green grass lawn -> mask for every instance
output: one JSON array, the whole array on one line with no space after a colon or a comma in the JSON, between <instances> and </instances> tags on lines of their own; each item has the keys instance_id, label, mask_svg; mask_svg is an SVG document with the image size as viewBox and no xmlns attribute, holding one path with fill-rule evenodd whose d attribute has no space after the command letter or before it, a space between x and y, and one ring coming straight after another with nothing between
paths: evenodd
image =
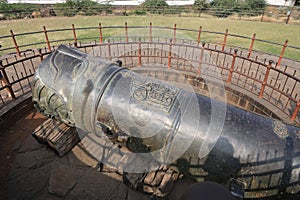
<instances>
[{"instance_id":1,"label":"green grass lawn","mask_svg":"<svg viewBox=\"0 0 300 200\"><path fill-rule=\"evenodd\" d=\"M287 38L289 41L288 45L293 46L300 46L300 26L291 24L287 25L282 23L277 23L249 21L222 19L214 19L191 17L175 17L153 16L130 16L126 17L120 16L77 16L75 17L58 17L31 19L4 21L0 21L0 36L9 35L11 29L16 33L21 33L33 31L41 31L43 26L46 26L48 30L63 28L70 28L73 23L76 28L83 27L97 27L101 21L102 26L123 26L127 22L128 26L141 25L148 26L151 21L154 26L163 26L172 27L176 23L178 28L186 28L198 30L201 25L203 30L222 32L228 29L230 34L246 36L251 38L254 32L257 38L283 44ZM41 34L26 36L19 36L17 39L19 45L45 41L43 32ZM254 47L255 50L263 51L277 55L282 51L280 46L267 45L257 42ZM251 40L232 37L229 36L227 40L228 44L249 48ZM213 34L203 33L201 39L210 43L219 42L223 42L223 36ZM73 37L71 30L66 32L49 33L49 39L52 40L71 38ZM98 37L98 30L83 30L77 32L78 39L93 36ZM123 29L107 29L102 31L104 36L111 36L125 33ZM178 31L176 37L196 39L198 34L194 32L188 32ZM287 48L286 57L300 60L300 50L294 50ZM0 39L0 43L3 47L14 46L10 38L8 39ZM153 32L153 35L166 36L172 37L172 31L167 32L158 30ZM129 30L129 36L137 36L147 34L148 30L137 32L133 32Z\"/></svg>"}]
</instances>

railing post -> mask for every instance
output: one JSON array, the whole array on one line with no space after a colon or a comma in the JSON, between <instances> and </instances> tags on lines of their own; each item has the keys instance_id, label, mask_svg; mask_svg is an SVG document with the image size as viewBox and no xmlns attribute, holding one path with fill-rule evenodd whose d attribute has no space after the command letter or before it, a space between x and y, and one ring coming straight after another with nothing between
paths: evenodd
<instances>
[{"instance_id":1,"label":"railing post","mask_svg":"<svg viewBox=\"0 0 300 200\"><path fill-rule=\"evenodd\" d=\"M125 23L125 36L126 38L125 39L128 44L128 26L126 21Z\"/></svg>"},{"instance_id":2,"label":"railing post","mask_svg":"<svg viewBox=\"0 0 300 200\"><path fill-rule=\"evenodd\" d=\"M283 47L280 55L278 60L277 65L280 66L281 62L285 52L286 46L287 48L288 41L287 39L283 45Z\"/></svg>"},{"instance_id":3,"label":"railing post","mask_svg":"<svg viewBox=\"0 0 300 200\"><path fill-rule=\"evenodd\" d=\"M151 43L152 41L152 22L150 22L149 33L149 39Z\"/></svg>"},{"instance_id":4,"label":"railing post","mask_svg":"<svg viewBox=\"0 0 300 200\"><path fill-rule=\"evenodd\" d=\"M264 89L265 91L265 86L266 86L270 71L270 70L272 66L273 61L271 60L270 59L268 66L267 64L267 69L264 77L264 81L263 79L261 90L259 94L259 98L262 98L263 97Z\"/></svg>"},{"instance_id":5,"label":"railing post","mask_svg":"<svg viewBox=\"0 0 300 200\"><path fill-rule=\"evenodd\" d=\"M296 105L296 107L291 117L291 119L293 122L296 118L299 112L300 108L300 98Z\"/></svg>"},{"instance_id":6,"label":"railing post","mask_svg":"<svg viewBox=\"0 0 300 200\"><path fill-rule=\"evenodd\" d=\"M222 51L224 51L226 45L228 33L228 29L227 28L224 35L224 39L222 45Z\"/></svg>"},{"instance_id":7,"label":"railing post","mask_svg":"<svg viewBox=\"0 0 300 200\"><path fill-rule=\"evenodd\" d=\"M171 63L172 51L172 39L170 39L169 51L168 58L168 69L172 68L171 67Z\"/></svg>"},{"instance_id":8,"label":"railing post","mask_svg":"<svg viewBox=\"0 0 300 200\"><path fill-rule=\"evenodd\" d=\"M205 42L202 43L202 48L201 48L199 61L198 66L197 75L199 76L201 74L201 70L203 58L205 47Z\"/></svg>"},{"instance_id":9,"label":"railing post","mask_svg":"<svg viewBox=\"0 0 300 200\"><path fill-rule=\"evenodd\" d=\"M198 46L199 46L201 37L202 27L201 25L198 32L197 45Z\"/></svg>"},{"instance_id":10,"label":"railing post","mask_svg":"<svg viewBox=\"0 0 300 200\"><path fill-rule=\"evenodd\" d=\"M174 33L173 38L173 42L176 43L176 31L177 27L176 29L177 25L175 23L174 25L174 29L173 27Z\"/></svg>"},{"instance_id":11,"label":"railing post","mask_svg":"<svg viewBox=\"0 0 300 200\"><path fill-rule=\"evenodd\" d=\"M12 87L10 83L7 75L5 71L5 68L3 66L2 60L0 60L0 69L3 76L3 80L6 85L7 89L7 91L11 97L12 99L16 99L16 97L12 89Z\"/></svg>"},{"instance_id":12,"label":"railing post","mask_svg":"<svg viewBox=\"0 0 300 200\"><path fill-rule=\"evenodd\" d=\"M22 57L21 56L18 44L17 43L15 36L12 29L11 31L10 29L11 36L13 40L14 45L16 50L16 52L18 55L18 56Z\"/></svg>"},{"instance_id":13,"label":"railing post","mask_svg":"<svg viewBox=\"0 0 300 200\"><path fill-rule=\"evenodd\" d=\"M141 38L139 38L138 49L138 67L141 67L142 66L141 57Z\"/></svg>"},{"instance_id":14,"label":"railing post","mask_svg":"<svg viewBox=\"0 0 300 200\"><path fill-rule=\"evenodd\" d=\"M77 46L77 39L75 26L76 25L72 24L72 28L74 39L74 44L76 48Z\"/></svg>"},{"instance_id":15,"label":"railing post","mask_svg":"<svg viewBox=\"0 0 300 200\"><path fill-rule=\"evenodd\" d=\"M45 26L43 26L43 28L45 36L47 46L49 51L51 51L51 47L48 36L47 31Z\"/></svg>"},{"instance_id":16,"label":"railing post","mask_svg":"<svg viewBox=\"0 0 300 200\"><path fill-rule=\"evenodd\" d=\"M110 39L108 39L108 59L111 60L111 48Z\"/></svg>"},{"instance_id":17,"label":"railing post","mask_svg":"<svg viewBox=\"0 0 300 200\"><path fill-rule=\"evenodd\" d=\"M42 62L43 61L43 57L42 50L43 49L39 48L37 50L40 57L40 61Z\"/></svg>"},{"instance_id":18,"label":"railing post","mask_svg":"<svg viewBox=\"0 0 300 200\"><path fill-rule=\"evenodd\" d=\"M254 44L256 38L256 34L254 33L252 38L251 41L250 48L249 46L248 58L250 58L250 56L251 56Z\"/></svg>"},{"instance_id":19,"label":"railing post","mask_svg":"<svg viewBox=\"0 0 300 200\"><path fill-rule=\"evenodd\" d=\"M100 39L99 37L100 41L99 41L101 45L103 41L102 28L102 26L100 22L99 24L99 31Z\"/></svg>"},{"instance_id":20,"label":"railing post","mask_svg":"<svg viewBox=\"0 0 300 200\"><path fill-rule=\"evenodd\" d=\"M234 69L235 62L238 50L239 49L234 49L234 52L231 65L229 72L228 79L227 78L227 83L231 83L232 76Z\"/></svg>"}]
</instances>

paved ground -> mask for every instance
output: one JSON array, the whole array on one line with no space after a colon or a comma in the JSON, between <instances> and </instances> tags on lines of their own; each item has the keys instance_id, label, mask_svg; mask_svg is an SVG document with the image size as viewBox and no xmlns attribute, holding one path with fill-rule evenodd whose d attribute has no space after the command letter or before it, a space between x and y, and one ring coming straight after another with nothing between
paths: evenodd
<instances>
[{"instance_id":1,"label":"paved ground","mask_svg":"<svg viewBox=\"0 0 300 200\"><path fill-rule=\"evenodd\" d=\"M36 142L30 133L46 119L38 113L32 111L25 115L11 127L0 134L0 149L1 163L0 167L1 173L0 181L1 185L0 190L0 199L55 199L91 199L95 200L99 199L126 200L142 200L153 199L150 195L132 190L122 183L122 177L114 171L106 167L101 173L98 169L98 162L94 160L88 155L78 146L77 146L63 158L60 158L56 155L47 147ZM187 179L181 179L175 185L172 194L167 198L173 200L180 199L181 195L192 182Z\"/></svg>"}]
</instances>

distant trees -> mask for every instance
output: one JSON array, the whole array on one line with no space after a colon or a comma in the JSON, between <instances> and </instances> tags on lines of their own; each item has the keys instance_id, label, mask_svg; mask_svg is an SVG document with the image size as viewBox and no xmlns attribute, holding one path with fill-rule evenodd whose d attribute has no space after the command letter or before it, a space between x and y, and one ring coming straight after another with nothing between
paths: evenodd
<instances>
[{"instance_id":1,"label":"distant trees","mask_svg":"<svg viewBox=\"0 0 300 200\"><path fill-rule=\"evenodd\" d=\"M168 6L168 5L165 0L145 0L143 4L141 5L148 7L161 7Z\"/></svg>"},{"instance_id":2,"label":"distant trees","mask_svg":"<svg viewBox=\"0 0 300 200\"><path fill-rule=\"evenodd\" d=\"M140 4L136 10L138 10L142 12L148 11L149 12L153 14L159 14L163 13L164 9L168 8L169 7L165 0L145 0L143 4L142 2L141 6Z\"/></svg>"},{"instance_id":3,"label":"distant trees","mask_svg":"<svg viewBox=\"0 0 300 200\"><path fill-rule=\"evenodd\" d=\"M60 4L56 4L54 7L55 13L59 16L74 16L78 14L85 15L95 15L99 14L104 11L106 12L110 12L109 9L109 4L108 6L109 1L107 1L107 4L100 4L94 1L90 0L68 0L64 3Z\"/></svg>"},{"instance_id":4,"label":"distant trees","mask_svg":"<svg viewBox=\"0 0 300 200\"><path fill-rule=\"evenodd\" d=\"M27 16L31 16L32 12L36 11L37 9L38 11L37 6L29 4L22 3L12 4L8 4L7 0L0 0L0 12L3 16L4 14L4 19L10 19L23 18Z\"/></svg>"},{"instance_id":5,"label":"distant trees","mask_svg":"<svg viewBox=\"0 0 300 200\"><path fill-rule=\"evenodd\" d=\"M169 6L166 2L165 0L145 0L141 5L137 6L135 10L134 9L134 14L139 15L144 15L148 12L152 14L161 14L166 13Z\"/></svg>"},{"instance_id":6,"label":"distant trees","mask_svg":"<svg viewBox=\"0 0 300 200\"><path fill-rule=\"evenodd\" d=\"M247 6L248 10L256 11L257 13L257 11L260 12L265 9L266 5L267 5L265 0L245 0L245 2Z\"/></svg>"},{"instance_id":7,"label":"distant trees","mask_svg":"<svg viewBox=\"0 0 300 200\"><path fill-rule=\"evenodd\" d=\"M233 14L233 13L237 13L240 15L258 15L264 10L266 5L266 1L264 0L214 0L210 1L204 0L195 0L193 8L199 10L204 10L208 8L209 8L213 15L217 16L218 17L227 17Z\"/></svg>"},{"instance_id":8,"label":"distant trees","mask_svg":"<svg viewBox=\"0 0 300 200\"><path fill-rule=\"evenodd\" d=\"M213 14L218 17L227 17L232 14L233 14L235 8L237 3L235 0L212 0L210 4L210 7L213 8Z\"/></svg>"},{"instance_id":9,"label":"distant trees","mask_svg":"<svg viewBox=\"0 0 300 200\"><path fill-rule=\"evenodd\" d=\"M266 6L266 0L195 0L192 10L196 10L199 11L199 17L202 12L219 17L224 17L224 18L236 13L240 16L246 15L247 16L256 16L262 13ZM55 14L59 16L91 15L96 15L100 14L104 12L108 14L112 13L112 7L109 3L115 0L107 0L106 4L101 3L91 0L66 0L66 2L61 4L55 4L53 7ZM144 15L148 13L155 14L172 14L189 13L191 8L192 7L188 7L184 8L180 6L169 6L166 2L166 0L145 0L142 4L136 7L133 12L128 14ZM6 0L0 0L0 6L1 20L5 15L5 18L22 18L26 16L30 16L34 11L38 11L42 7L29 4L8 4ZM295 4L299 4L299 0L294 0ZM125 16L126 14L126 6L125 9Z\"/></svg>"},{"instance_id":10,"label":"distant trees","mask_svg":"<svg viewBox=\"0 0 300 200\"><path fill-rule=\"evenodd\" d=\"M207 0L195 0L193 7L195 9L200 11L205 9L208 8L209 8L209 2L208 4Z\"/></svg>"}]
</instances>

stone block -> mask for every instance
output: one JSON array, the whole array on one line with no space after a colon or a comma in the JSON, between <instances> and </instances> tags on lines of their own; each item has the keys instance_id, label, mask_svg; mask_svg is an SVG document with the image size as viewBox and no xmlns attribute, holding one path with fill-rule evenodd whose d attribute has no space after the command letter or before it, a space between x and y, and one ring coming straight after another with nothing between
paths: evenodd
<instances>
[{"instance_id":1,"label":"stone block","mask_svg":"<svg viewBox=\"0 0 300 200\"><path fill-rule=\"evenodd\" d=\"M77 176L75 171L71 166L60 164L57 163L56 165L52 166L52 168L49 180L49 185L48 189L49 193L54 195L63 197L64 196L74 187L77 182Z\"/></svg>"}]
</instances>

